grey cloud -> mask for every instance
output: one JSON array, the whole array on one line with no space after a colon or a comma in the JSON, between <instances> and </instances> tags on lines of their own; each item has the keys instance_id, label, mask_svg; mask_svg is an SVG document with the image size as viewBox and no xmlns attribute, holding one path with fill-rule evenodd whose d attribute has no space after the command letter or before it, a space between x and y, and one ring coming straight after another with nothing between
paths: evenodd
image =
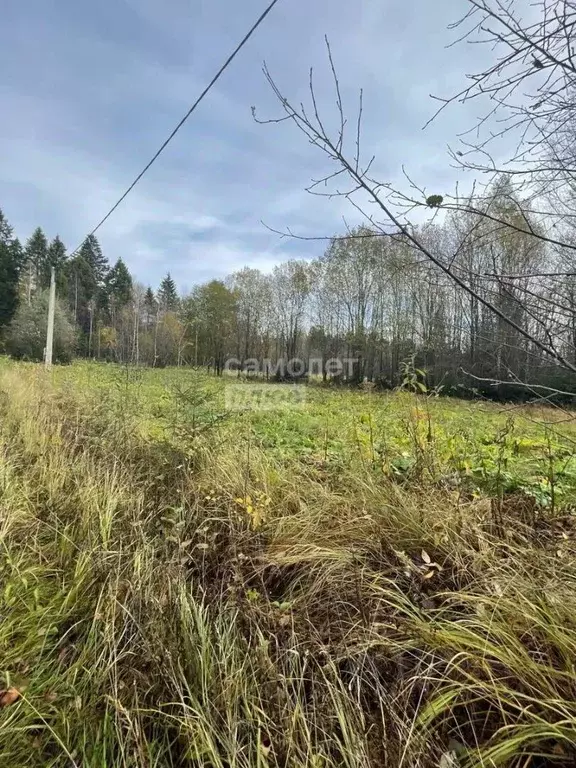
<instances>
[{"instance_id":1,"label":"grey cloud","mask_svg":"<svg viewBox=\"0 0 576 768\"><path fill-rule=\"evenodd\" d=\"M265 229L260 222L306 235L328 235L359 219L344 201L308 197L302 188L332 167L289 125L256 126L249 107L256 104L259 114L274 116L279 111L259 69L264 58L289 98L307 98L308 67L314 65L323 109L335 119L322 36L330 36L345 101L353 108L360 85L365 89L364 147L367 155L377 152L376 170L384 180L402 181L402 162L422 184L454 182L444 148L459 130L468 126L475 112L472 106L444 116L425 133L420 128L434 107L427 94L453 92L476 62L463 59L461 52L443 48L451 38L445 27L466 8L462 0L431 5L426 1L375 3L371 0L295 0L281 3L165 153L98 234L110 260L123 256L140 281L155 284L168 268L187 285L249 265L267 268L285 258L320 253L325 244L282 240ZM71 248L95 224L149 158L263 6L259 0L198 0L102 2L88 7L67 1L53 6L34 0L29 6L12 4L5 20L7 43L0 52L0 64L7 76L0 91L4 116L0 124L0 205L23 238L39 223L51 236L57 232Z\"/></svg>"}]
</instances>

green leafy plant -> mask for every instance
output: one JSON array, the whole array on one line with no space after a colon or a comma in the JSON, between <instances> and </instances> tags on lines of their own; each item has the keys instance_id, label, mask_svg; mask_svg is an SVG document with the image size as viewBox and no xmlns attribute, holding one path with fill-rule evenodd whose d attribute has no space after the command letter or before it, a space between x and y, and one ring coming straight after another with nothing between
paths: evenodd
<instances>
[{"instance_id":1,"label":"green leafy plant","mask_svg":"<svg viewBox=\"0 0 576 768\"><path fill-rule=\"evenodd\" d=\"M426 384L426 372L422 369L415 367L415 355L401 362L400 367L401 383L401 387L408 391L424 394L428 392Z\"/></svg>"}]
</instances>

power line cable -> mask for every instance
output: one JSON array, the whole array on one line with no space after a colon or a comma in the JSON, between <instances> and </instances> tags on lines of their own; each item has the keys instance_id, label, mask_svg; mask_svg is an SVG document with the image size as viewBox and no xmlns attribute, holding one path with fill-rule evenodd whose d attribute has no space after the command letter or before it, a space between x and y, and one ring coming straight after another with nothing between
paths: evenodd
<instances>
[{"instance_id":1,"label":"power line cable","mask_svg":"<svg viewBox=\"0 0 576 768\"><path fill-rule=\"evenodd\" d=\"M195 101L187 112L150 160L122 195L101 220L87 236L88 237L95 234L124 200L152 165L160 155L205 97L263 21L268 15L279 0L273 0L258 18L252 26ZM84 243L86 238L72 251L71 255L74 255Z\"/></svg>"}]
</instances>

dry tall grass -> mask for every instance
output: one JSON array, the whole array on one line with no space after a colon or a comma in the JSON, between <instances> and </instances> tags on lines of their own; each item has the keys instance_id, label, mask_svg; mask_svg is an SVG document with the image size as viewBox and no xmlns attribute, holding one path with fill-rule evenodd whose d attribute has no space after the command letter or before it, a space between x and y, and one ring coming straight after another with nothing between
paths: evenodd
<instances>
[{"instance_id":1,"label":"dry tall grass","mask_svg":"<svg viewBox=\"0 0 576 768\"><path fill-rule=\"evenodd\" d=\"M110 404L54 388L36 369L7 369L0 374L0 483L0 688L20 697L0 699L0 765L105 768L187 766L264 768L273 766L376 768L573 765L576 755L576 563L568 518L529 528L511 504L495 535L489 500L465 500L434 487L407 488L353 468L328 481L318 466L283 473L267 455L239 440L223 444L216 433L205 436L193 452L139 438L126 407L120 420Z\"/></svg>"}]
</instances>

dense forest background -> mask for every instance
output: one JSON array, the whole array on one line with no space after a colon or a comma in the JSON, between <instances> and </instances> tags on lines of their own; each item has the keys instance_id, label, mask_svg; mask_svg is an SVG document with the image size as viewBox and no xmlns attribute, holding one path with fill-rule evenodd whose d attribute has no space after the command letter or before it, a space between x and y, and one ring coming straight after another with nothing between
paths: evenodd
<instances>
[{"instance_id":1,"label":"dense forest background","mask_svg":"<svg viewBox=\"0 0 576 768\"><path fill-rule=\"evenodd\" d=\"M47 291L52 267L56 267L57 289L56 359L66 362L74 356L151 366L185 365L206 366L220 374L227 360L236 357L238 369L255 369L254 360L269 360L273 368L278 360L352 358L357 361L337 379L354 383L369 381L385 387L398 385L407 359L426 372L427 385L462 393L478 390L505 397L534 393L533 384L573 391L572 374L544 354L533 340L547 342L552 332L556 350L576 364L576 275L574 250L528 234L539 230L538 213L526 220L526 206L503 177L491 187L490 210L509 226L494 226L490 219L473 220L464 213L435 211L431 221L415 228L421 243L448 259L458 250L458 272L477 295L486 297L520 328L528 330L530 338L501 319L427 260L401 235L386 237L364 226L333 238L320 258L286 261L267 274L247 267L225 278L198 285L188 295L180 295L170 273L155 287L139 284L120 258L111 266L94 235L87 237L78 251L70 256L58 235L51 242L39 226L23 246L0 213L0 334L4 350L19 358L42 359ZM559 273L557 280L541 280L541 274ZM570 231L564 231L561 242L572 244Z\"/></svg>"}]
</instances>

